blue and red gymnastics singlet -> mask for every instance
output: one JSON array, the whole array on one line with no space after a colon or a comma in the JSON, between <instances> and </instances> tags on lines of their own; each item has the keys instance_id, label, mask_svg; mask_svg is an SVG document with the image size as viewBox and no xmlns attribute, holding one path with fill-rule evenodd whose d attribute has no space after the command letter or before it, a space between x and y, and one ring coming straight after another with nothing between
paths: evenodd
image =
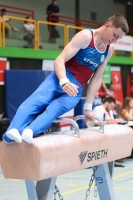
<instances>
[{"instance_id":1,"label":"blue and red gymnastics singlet","mask_svg":"<svg viewBox=\"0 0 133 200\"><path fill-rule=\"evenodd\" d=\"M66 69L68 68L76 79L77 79L82 86L84 88L87 82L91 77L92 75L99 65L103 63L108 53L109 47L111 45L107 45L106 50L102 52L98 51L98 50L95 46L94 42L94 38L93 31L90 29L92 36L92 38L90 44L85 48L79 50L75 56L73 56L70 60L65 63Z\"/></svg>"}]
</instances>

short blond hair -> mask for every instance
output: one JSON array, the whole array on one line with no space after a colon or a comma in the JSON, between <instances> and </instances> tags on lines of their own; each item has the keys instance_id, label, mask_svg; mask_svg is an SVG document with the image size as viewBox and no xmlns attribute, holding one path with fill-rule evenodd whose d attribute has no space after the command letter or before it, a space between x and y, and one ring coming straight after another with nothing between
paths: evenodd
<instances>
[{"instance_id":1,"label":"short blond hair","mask_svg":"<svg viewBox=\"0 0 133 200\"><path fill-rule=\"evenodd\" d=\"M116 28L121 28L124 33L128 33L129 31L129 27L127 21L123 15L114 15L110 17L106 20L106 22L104 23L111 22L112 22L112 25Z\"/></svg>"}]
</instances>

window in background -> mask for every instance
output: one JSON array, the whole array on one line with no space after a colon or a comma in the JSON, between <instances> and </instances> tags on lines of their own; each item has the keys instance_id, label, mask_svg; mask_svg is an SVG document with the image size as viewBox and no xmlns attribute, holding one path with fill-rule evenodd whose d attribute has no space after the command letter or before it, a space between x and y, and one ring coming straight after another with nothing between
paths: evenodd
<instances>
[{"instance_id":1,"label":"window in background","mask_svg":"<svg viewBox=\"0 0 133 200\"><path fill-rule=\"evenodd\" d=\"M91 20L96 21L97 19L97 14L95 12L91 12Z\"/></svg>"}]
</instances>

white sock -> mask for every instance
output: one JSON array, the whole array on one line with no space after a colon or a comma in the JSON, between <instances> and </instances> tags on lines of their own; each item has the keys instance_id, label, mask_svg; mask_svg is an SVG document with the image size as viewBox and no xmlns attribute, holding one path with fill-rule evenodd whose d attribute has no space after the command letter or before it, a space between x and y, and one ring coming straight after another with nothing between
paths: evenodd
<instances>
[{"instance_id":1,"label":"white sock","mask_svg":"<svg viewBox=\"0 0 133 200\"><path fill-rule=\"evenodd\" d=\"M14 128L12 129L10 129L10 130L6 132L7 137L19 143L23 142L22 141L21 135L20 134L18 130Z\"/></svg>"},{"instance_id":2,"label":"white sock","mask_svg":"<svg viewBox=\"0 0 133 200\"><path fill-rule=\"evenodd\" d=\"M27 128L28 129L25 129L22 133L22 139L26 142L30 144L32 144L33 140L33 131L32 130Z\"/></svg>"}]
</instances>

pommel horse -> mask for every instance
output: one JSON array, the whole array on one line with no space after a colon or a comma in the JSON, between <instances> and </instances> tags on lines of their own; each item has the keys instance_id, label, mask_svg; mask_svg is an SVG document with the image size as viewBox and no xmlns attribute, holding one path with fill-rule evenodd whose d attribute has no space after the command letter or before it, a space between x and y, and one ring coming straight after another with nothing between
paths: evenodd
<instances>
[{"instance_id":1,"label":"pommel horse","mask_svg":"<svg viewBox=\"0 0 133 200\"><path fill-rule=\"evenodd\" d=\"M97 166L97 170L95 172L95 176L100 200L115 200L115 197L112 184L112 180L114 161L123 158L130 156L133 146L133 131L130 127L123 125L108 125L104 126L101 120L96 117L94 118L100 122L100 127L81 129L78 128L76 121L79 119L84 119L84 115L73 118L73 120L69 119L59 119L55 122L69 122L75 127L75 131L72 130L65 134L61 134L60 132L52 133L38 137L33 139L33 144L29 144L22 142L21 144L14 142L11 144L7 144L3 142L0 145L0 162L2 169L3 174L5 178L17 179L21 179L25 180L27 190L28 198L30 200L52 200L54 190L57 176L63 174L90 167L94 170L94 166ZM37 182L35 187L34 181L38 181Z\"/></svg>"}]
</instances>

